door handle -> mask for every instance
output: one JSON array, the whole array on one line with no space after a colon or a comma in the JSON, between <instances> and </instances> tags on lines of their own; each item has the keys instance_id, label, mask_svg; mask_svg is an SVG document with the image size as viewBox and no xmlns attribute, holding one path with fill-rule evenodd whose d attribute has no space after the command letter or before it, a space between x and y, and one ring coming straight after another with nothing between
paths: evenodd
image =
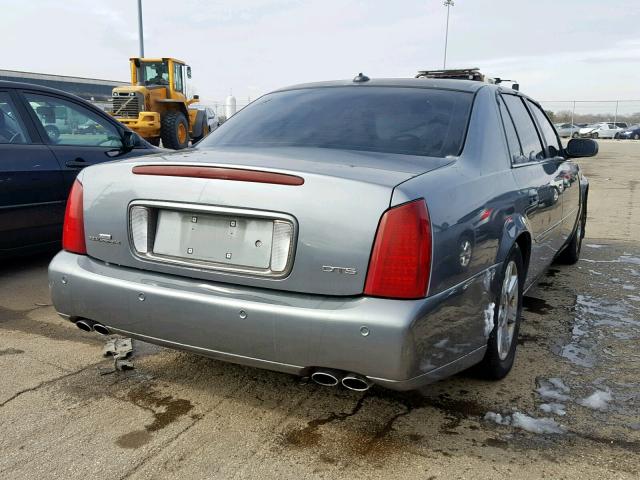
<instances>
[{"instance_id":1,"label":"door handle","mask_svg":"<svg viewBox=\"0 0 640 480\"><path fill-rule=\"evenodd\" d=\"M83 168L89 165L87 163L84 159L80 158L76 158L75 160L66 162L65 165L70 168Z\"/></svg>"}]
</instances>

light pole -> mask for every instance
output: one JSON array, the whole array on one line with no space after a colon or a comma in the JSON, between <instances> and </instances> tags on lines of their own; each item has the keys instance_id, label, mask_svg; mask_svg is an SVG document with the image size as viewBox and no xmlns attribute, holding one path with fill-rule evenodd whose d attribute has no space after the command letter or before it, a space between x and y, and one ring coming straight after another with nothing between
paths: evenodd
<instances>
[{"instance_id":1,"label":"light pole","mask_svg":"<svg viewBox=\"0 0 640 480\"><path fill-rule=\"evenodd\" d=\"M446 30L445 37L444 56L443 69L446 69L447 52L448 40L449 18L450 11L450 7L454 6L454 1L452 0L445 0L443 5L447 7L447 9Z\"/></svg>"},{"instance_id":2,"label":"light pole","mask_svg":"<svg viewBox=\"0 0 640 480\"><path fill-rule=\"evenodd\" d=\"M138 23L139 37L139 41L140 57L144 59L144 42L143 27L142 4L142 0L138 0Z\"/></svg>"}]
</instances>

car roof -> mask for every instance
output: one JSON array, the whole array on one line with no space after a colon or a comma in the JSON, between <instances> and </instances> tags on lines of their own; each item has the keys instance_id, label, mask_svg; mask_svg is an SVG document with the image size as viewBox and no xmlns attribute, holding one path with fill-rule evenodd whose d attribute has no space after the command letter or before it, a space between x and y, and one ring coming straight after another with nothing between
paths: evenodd
<instances>
[{"instance_id":1,"label":"car roof","mask_svg":"<svg viewBox=\"0 0 640 480\"><path fill-rule=\"evenodd\" d=\"M352 80L340 80L317 82L300 84L284 87L275 91L284 91L300 89L334 87L350 86L363 87L369 86L390 87L429 88L462 91L473 93L490 84L478 81L451 79L397 78L382 78L378 79L371 79L365 82L355 82Z\"/></svg>"},{"instance_id":2,"label":"car roof","mask_svg":"<svg viewBox=\"0 0 640 480\"><path fill-rule=\"evenodd\" d=\"M57 89L41 85L24 82L19 82L0 80L0 88L27 89L34 90L72 97L75 99L81 100L88 103L87 101L76 95Z\"/></svg>"}]
</instances>

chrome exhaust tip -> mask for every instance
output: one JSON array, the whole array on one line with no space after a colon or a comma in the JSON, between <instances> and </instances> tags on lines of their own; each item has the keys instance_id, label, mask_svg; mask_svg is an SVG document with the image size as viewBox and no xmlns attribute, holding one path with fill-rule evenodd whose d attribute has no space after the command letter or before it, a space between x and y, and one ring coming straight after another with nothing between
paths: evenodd
<instances>
[{"instance_id":1,"label":"chrome exhaust tip","mask_svg":"<svg viewBox=\"0 0 640 480\"><path fill-rule=\"evenodd\" d=\"M330 387L338 385L340 382L340 377L342 376L339 372L332 370L318 370L311 374L311 379L316 383L323 386L328 386Z\"/></svg>"},{"instance_id":2,"label":"chrome exhaust tip","mask_svg":"<svg viewBox=\"0 0 640 480\"><path fill-rule=\"evenodd\" d=\"M108 328L101 324L97 323L93 325L93 330L97 333L101 335L110 335L110 332Z\"/></svg>"},{"instance_id":3,"label":"chrome exhaust tip","mask_svg":"<svg viewBox=\"0 0 640 480\"><path fill-rule=\"evenodd\" d=\"M343 377L341 382L344 387L350 390L361 392L367 391L373 384L370 380L363 376L353 373L349 373Z\"/></svg>"},{"instance_id":4,"label":"chrome exhaust tip","mask_svg":"<svg viewBox=\"0 0 640 480\"><path fill-rule=\"evenodd\" d=\"M94 329L94 322L90 320L84 319L75 322L75 325L80 329L86 332L92 332Z\"/></svg>"}]
</instances>

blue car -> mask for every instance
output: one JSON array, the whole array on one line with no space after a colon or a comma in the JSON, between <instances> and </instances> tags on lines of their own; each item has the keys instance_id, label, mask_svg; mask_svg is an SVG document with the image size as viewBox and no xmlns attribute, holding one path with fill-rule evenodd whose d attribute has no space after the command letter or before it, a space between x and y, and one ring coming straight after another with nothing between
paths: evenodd
<instances>
[{"instance_id":1,"label":"blue car","mask_svg":"<svg viewBox=\"0 0 640 480\"><path fill-rule=\"evenodd\" d=\"M622 139L629 139L640 140L640 124L636 124L638 125L633 125L625 129L617 134L615 138Z\"/></svg>"},{"instance_id":2,"label":"blue car","mask_svg":"<svg viewBox=\"0 0 640 480\"><path fill-rule=\"evenodd\" d=\"M0 258L59 248L66 201L71 187L79 171L89 165L154 153L161 151L139 137L100 109L77 97L58 90L30 84L0 81Z\"/></svg>"}]
</instances>

